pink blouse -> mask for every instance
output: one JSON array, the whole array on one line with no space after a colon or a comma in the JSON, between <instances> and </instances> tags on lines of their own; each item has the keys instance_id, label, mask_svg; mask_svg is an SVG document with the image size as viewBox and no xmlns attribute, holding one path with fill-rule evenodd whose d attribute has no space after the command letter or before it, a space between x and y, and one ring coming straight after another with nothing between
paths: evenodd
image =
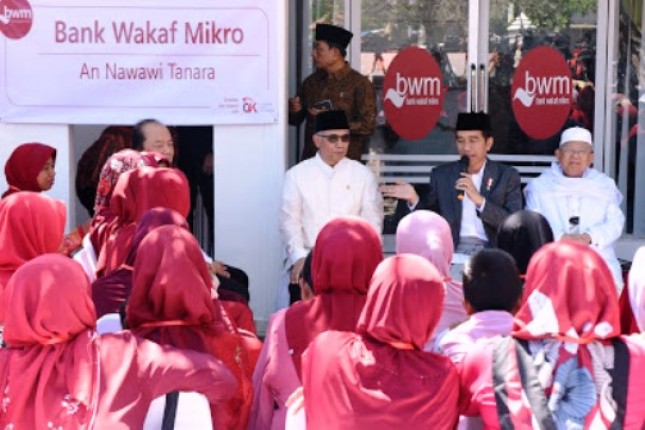
<instances>
[{"instance_id":1,"label":"pink blouse","mask_svg":"<svg viewBox=\"0 0 645 430\"><path fill-rule=\"evenodd\" d=\"M249 429L259 430L268 429L285 429L285 424L287 408L285 404L291 393L302 385L298 377L289 350L285 330L285 313L287 309L283 309L271 315L265 340L260 357L256 365L253 379L254 393L254 401L250 420Z\"/></svg>"}]
</instances>

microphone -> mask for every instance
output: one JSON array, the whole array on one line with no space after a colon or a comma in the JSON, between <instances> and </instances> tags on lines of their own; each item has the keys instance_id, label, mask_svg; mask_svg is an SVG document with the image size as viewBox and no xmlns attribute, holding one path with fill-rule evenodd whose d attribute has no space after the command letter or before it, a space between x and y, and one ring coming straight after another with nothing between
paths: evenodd
<instances>
[{"instance_id":1,"label":"microphone","mask_svg":"<svg viewBox=\"0 0 645 430\"><path fill-rule=\"evenodd\" d=\"M469 157L466 155L464 155L460 158L459 162L460 168L460 173L466 172L468 171L469 163ZM461 201L464 199L464 190L457 190L457 199Z\"/></svg>"}]
</instances>

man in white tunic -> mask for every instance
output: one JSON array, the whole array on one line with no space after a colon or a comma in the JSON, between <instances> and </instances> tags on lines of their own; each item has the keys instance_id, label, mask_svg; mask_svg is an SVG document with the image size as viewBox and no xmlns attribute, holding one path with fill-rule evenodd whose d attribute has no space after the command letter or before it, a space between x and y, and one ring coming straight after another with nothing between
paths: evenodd
<instances>
[{"instance_id":1,"label":"man in white tunic","mask_svg":"<svg viewBox=\"0 0 645 430\"><path fill-rule=\"evenodd\" d=\"M556 240L573 240L590 246L600 253L611 270L619 295L623 286L621 269L614 251L614 245L621 235L625 222L625 218L619 206L622 199L622 195L611 178L591 167L594 158L592 137L589 131L580 127L571 127L562 133L559 149L555 152L557 159L551 167L530 183L525 189L526 207L540 213L548 220Z\"/></svg>"},{"instance_id":2,"label":"man in white tunic","mask_svg":"<svg viewBox=\"0 0 645 430\"><path fill-rule=\"evenodd\" d=\"M298 164L287 171L284 184L280 220L280 228L287 255L287 267L290 273L290 283L297 284L307 254L312 249L318 234L324 225L334 218L341 216L353 215L366 219L381 233L383 217L383 203L374 174L364 165L346 157L350 139L349 127L346 115L343 111L336 110L321 113L316 116L315 131L313 141L318 150L315 156ZM286 305L285 300L279 300L279 305Z\"/></svg>"}]
</instances>

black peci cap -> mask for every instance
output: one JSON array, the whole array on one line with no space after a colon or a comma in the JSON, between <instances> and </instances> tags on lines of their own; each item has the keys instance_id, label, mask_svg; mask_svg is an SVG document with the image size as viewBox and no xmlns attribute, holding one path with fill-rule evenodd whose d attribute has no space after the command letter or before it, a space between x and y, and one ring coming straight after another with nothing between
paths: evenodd
<instances>
[{"instance_id":1,"label":"black peci cap","mask_svg":"<svg viewBox=\"0 0 645 430\"><path fill-rule=\"evenodd\" d=\"M467 131L472 130L491 131L490 118L488 114L484 113L459 113L457 118L456 131Z\"/></svg>"},{"instance_id":2,"label":"black peci cap","mask_svg":"<svg viewBox=\"0 0 645 430\"><path fill-rule=\"evenodd\" d=\"M329 43L334 44L346 49L350 42L353 36L353 33L340 27L332 25L326 24L316 24L315 37L316 41L324 41Z\"/></svg>"},{"instance_id":3,"label":"black peci cap","mask_svg":"<svg viewBox=\"0 0 645 430\"><path fill-rule=\"evenodd\" d=\"M321 131L330 130L340 130L349 129L349 126L345 112L341 110L332 110L319 113L315 118L315 132L317 133Z\"/></svg>"}]
</instances>

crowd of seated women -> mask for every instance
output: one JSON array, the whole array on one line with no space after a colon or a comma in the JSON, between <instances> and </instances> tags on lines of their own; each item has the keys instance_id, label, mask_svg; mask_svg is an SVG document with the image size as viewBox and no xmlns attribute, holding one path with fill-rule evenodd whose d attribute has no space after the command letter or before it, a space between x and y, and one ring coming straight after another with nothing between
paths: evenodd
<instances>
[{"instance_id":1,"label":"crowd of seated women","mask_svg":"<svg viewBox=\"0 0 645 430\"><path fill-rule=\"evenodd\" d=\"M498 248L481 250L464 265L463 279L450 279L453 244L448 223L436 213L420 210L403 218L397 232L396 255L384 258L379 233L366 220L339 216L323 227L306 262L301 283L303 300L272 315L263 344L254 334L253 318L245 297L221 288L185 219L191 204L186 176L157 154L125 149L111 156L104 167L94 214L79 250L70 258L65 205L42 192L51 187L56 152L39 143L19 149L28 153L12 157L5 170L10 187L0 200L0 320L3 346L0 350L0 429L100 429L187 428L242 429L451 429L455 428L642 429L645 422L645 394L638 368L645 363L645 336L624 333L614 280L604 260L591 248L567 241L554 241L547 222L535 212L520 211L507 218L499 233ZM645 248L636 253L626 290L638 329L645 327Z\"/></svg>"}]
</instances>

